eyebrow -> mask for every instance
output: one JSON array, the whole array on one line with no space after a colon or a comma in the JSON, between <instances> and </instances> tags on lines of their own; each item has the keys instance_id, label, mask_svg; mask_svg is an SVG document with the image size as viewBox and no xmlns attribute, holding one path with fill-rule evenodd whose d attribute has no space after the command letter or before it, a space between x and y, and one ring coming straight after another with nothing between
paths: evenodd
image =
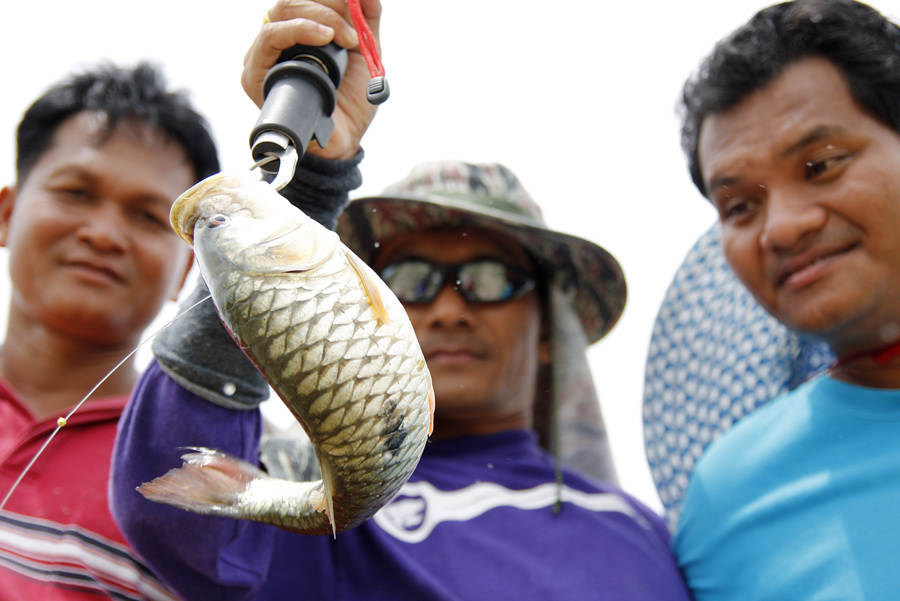
<instances>
[{"instance_id":1,"label":"eyebrow","mask_svg":"<svg viewBox=\"0 0 900 601\"><path fill-rule=\"evenodd\" d=\"M779 156L785 158L800 151L810 145L837 134L845 132L845 128L839 126L819 125L799 140L782 151Z\"/></svg>"},{"instance_id":2,"label":"eyebrow","mask_svg":"<svg viewBox=\"0 0 900 601\"><path fill-rule=\"evenodd\" d=\"M738 183L740 178L733 176L723 176L711 180L707 186L707 196L713 196L716 191L720 188L727 188L731 185Z\"/></svg>"},{"instance_id":3,"label":"eyebrow","mask_svg":"<svg viewBox=\"0 0 900 601\"><path fill-rule=\"evenodd\" d=\"M50 173L50 177L60 176L67 177L83 177L89 179L95 179L95 176L90 172L81 166L72 164L65 164Z\"/></svg>"},{"instance_id":4,"label":"eyebrow","mask_svg":"<svg viewBox=\"0 0 900 601\"><path fill-rule=\"evenodd\" d=\"M388 265L406 261L419 261L439 265L454 265L482 261L496 261L517 267L514 261L506 260L506 254L480 253L464 260L451 263L445 263L419 253L415 250L407 252L399 253L389 261L387 263Z\"/></svg>"},{"instance_id":5,"label":"eyebrow","mask_svg":"<svg viewBox=\"0 0 900 601\"><path fill-rule=\"evenodd\" d=\"M50 173L46 179L48 181L52 181L52 178L60 177L65 178L74 178L85 182L90 186L96 185L100 178L97 174L77 164L65 165ZM168 210L175 200L163 194L155 193L130 196L131 198L142 206L153 205L158 205Z\"/></svg>"},{"instance_id":6,"label":"eyebrow","mask_svg":"<svg viewBox=\"0 0 900 601\"><path fill-rule=\"evenodd\" d=\"M795 154L807 147L815 143L832 136L844 133L846 129L840 126L819 125L795 142L779 153L779 157L783 159ZM720 188L725 188L740 182L740 178L728 175L712 179L707 186L707 194L711 196L716 191Z\"/></svg>"}]
</instances>

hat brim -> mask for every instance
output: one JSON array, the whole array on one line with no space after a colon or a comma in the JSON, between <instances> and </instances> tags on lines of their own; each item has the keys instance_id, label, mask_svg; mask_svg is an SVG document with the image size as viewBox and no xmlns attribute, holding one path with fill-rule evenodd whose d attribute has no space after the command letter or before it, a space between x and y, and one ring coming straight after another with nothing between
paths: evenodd
<instances>
[{"instance_id":1,"label":"hat brim","mask_svg":"<svg viewBox=\"0 0 900 601\"><path fill-rule=\"evenodd\" d=\"M600 246L586 240L546 228L543 224L526 215L517 215L448 195L434 195L429 198L394 196L358 198L349 204L339 218L336 230L343 242L365 262L371 264L381 243L385 240L406 232L449 227L474 226L503 233L518 241L538 262L543 272L552 278L552 282L568 296L583 326L589 343L594 343L604 337L618 321L624 309L627 293L625 277L621 267L614 257Z\"/></svg>"}]
</instances>

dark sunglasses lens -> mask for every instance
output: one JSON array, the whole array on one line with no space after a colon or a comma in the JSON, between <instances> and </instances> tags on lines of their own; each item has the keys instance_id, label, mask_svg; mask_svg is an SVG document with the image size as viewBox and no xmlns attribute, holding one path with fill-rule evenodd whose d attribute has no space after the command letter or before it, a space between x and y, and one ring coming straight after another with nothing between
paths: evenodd
<instances>
[{"instance_id":1,"label":"dark sunglasses lens","mask_svg":"<svg viewBox=\"0 0 900 601\"><path fill-rule=\"evenodd\" d=\"M402 303L418 303L427 302L433 299L439 291L443 277L441 272L436 270L430 263L419 261L404 261L387 267L380 273L381 277Z\"/></svg>"},{"instance_id":2,"label":"dark sunglasses lens","mask_svg":"<svg viewBox=\"0 0 900 601\"><path fill-rule=\"evenodd\" d=\"M457 285L465 298L471 302L497 302L512 299L531 289L534 285L534 280L528 274L497 261L479 261L460 265Z\"/></svg>"}]
</instances>

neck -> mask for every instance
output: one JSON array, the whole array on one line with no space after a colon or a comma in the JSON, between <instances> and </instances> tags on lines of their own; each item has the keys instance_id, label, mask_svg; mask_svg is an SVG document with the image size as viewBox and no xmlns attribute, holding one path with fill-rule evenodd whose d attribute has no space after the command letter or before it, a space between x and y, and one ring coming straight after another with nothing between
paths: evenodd
<instances>
[{"instance_id":1,"label":"neck","mask_svg":"<svg viewBox=\"0 0 900 601\"><path fill-rule=\"evenodd\" d=\"M877 388L900 388L900 339L890 344L880 348L840 356L830 367L829 372L835 378L860 385Z\"/></svg>"},{"instance_id":2,"label":"neck","mask_svg":"<svg viewBox=\"0 0 900 601\"><path fill-rule=\"evenodd\" d=\"M0 355L0 372L36 417L41 418L72 408L126 356L131 349L113 345L98 345L61 336L39 327L20 328L12 322ZM130 393L136 381L133 356L119 368L91 395L91 399Z\"/></svg>"},{"instance_id":3,"label":"neck","mask_svg":"<svg viewBox=\"0 0 900 601\"><path fill-rule=\"evenodd\" d=\"M435 415L434 429L430 440L441 440L472 436L484 436L512 430L532 430L531 414L520 416L514 416L504 419L491 419L487 416L483 419L474 420L465 418L461 419L439 415Z\"/></svg>"}]
</instances>

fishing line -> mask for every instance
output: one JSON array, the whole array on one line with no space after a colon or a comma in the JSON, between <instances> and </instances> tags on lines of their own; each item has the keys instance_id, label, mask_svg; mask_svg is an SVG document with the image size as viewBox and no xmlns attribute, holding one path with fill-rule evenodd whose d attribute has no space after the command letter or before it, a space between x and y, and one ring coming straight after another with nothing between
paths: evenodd
<instances>
[{"instance_id":1,"label":"fishing line","mask_svg":"<svg viewBox=\"0 0 900 601\"><path fill-rule=\"evenodd\" d=\"M8 500L32 467L61 429L66 426L68 421L88 399L109 377L141 348L173 323L204 302L211 299L211 294L207 296L194 304L176 316L153 333L140 343L117 364L81 399L65 417L61 417L57 420L58 425L53 431L43 445L21 473L10 489L0 505L0 512L4 508Z\"/></svg>"}]
</instances>

